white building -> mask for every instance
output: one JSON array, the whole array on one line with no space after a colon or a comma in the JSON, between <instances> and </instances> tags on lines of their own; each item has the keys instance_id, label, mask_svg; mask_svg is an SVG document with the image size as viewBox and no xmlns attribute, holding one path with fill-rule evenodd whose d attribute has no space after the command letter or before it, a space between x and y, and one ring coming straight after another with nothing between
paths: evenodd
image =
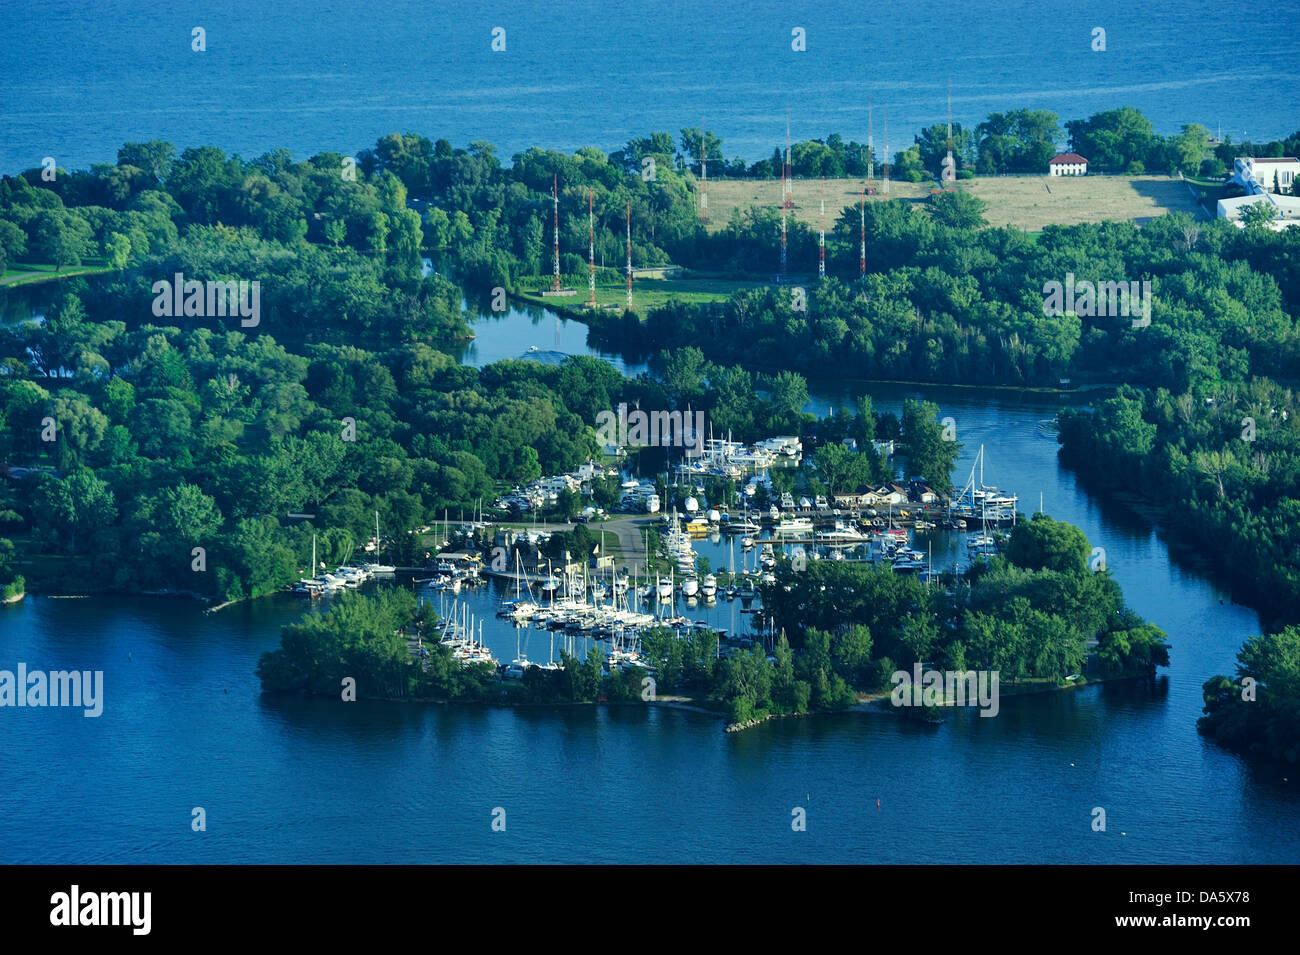
<instances>
[{"instance_id":1,"label":"white building","mask_svg":"<svg viewBox=\"0 0 1300 955\"><path fill-rule=\"evenodd\" d=\"M1283 193L1289 194L1295 181L1300 175L1300 159L1289 157L1270 158L1266 157L1239 157L1234 160L1234 170L1232 179L1243 185L1247 179L1252 180L1264 192L1273 192L1275 185Z\"/></svg>"},{"instance_id":2,"label":"white building","mask_svg":"<svg viewBox=\"0 0 1300 955\"><path fill-rule=\"evenodd\" d=\"M1057 154L1049 162L1049 174L1054 177L1065 176L1083 176L1087 174L1087 168L1088 160L1074 152Z\"/></svg>"},{"instance_id":3,"label":"white building","mask_svg":"<svg viewBox=\"0 0 1300 955\"><path fill-rule=\"evenodd\" d=\"M1293 227L1300 225L1300 197L1274 195L1268 192L1261 193L1219 200L1217 204L1217 217L1227 219L1233 222L1240 228L1244 226L1241 220L1242 213L1245 207L1258 204L1267 204L1274 209L1274 219L1269 226L1276 230Z\"/></svg>"}]
</instances>

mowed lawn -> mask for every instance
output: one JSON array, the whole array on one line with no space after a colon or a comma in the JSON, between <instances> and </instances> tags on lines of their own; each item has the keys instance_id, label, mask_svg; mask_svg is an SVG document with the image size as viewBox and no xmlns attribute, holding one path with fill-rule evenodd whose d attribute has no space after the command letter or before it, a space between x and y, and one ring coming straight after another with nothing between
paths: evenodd
<instances>
[{"instance_id":1,"label":"mowed lawn","mask_svg":"<svg viewBox=\"0 0 1300 955\"><path fill-rule=\"evenodd\" d=\"M1026 231L1038 232L1048 225L1132 220L1179 212L1203 215L1185 182L1165 176L1092 176L1080 177L1010 176L961 180L957 185L987 202L985 217L992 226L1013 225ZM724 228L733 208L744 209L751 205L778 207L782 198L780 179L770 181L734 180L711 180L708 185L711 232ZM865 179L838 179L825 181L826 220L829 225L836 221L842 209L860 202ZM819 223L822 182L818 180L794 180L794 217L814 227ZM929 197L934 182L914 183L891 181L889 198L922 201ZM884 200L884 195L867 196L867 202ZM881 182L874 183L879 194Z\"/></svg>"},{"instance_id":2,"label":"mowed lawn","mask_svg":"<svg viewBox=\"0 0 1300 955\"><path fill-rule=\"evenodd\" d=\"M961 184L987 203L986 217L992 226L1013 225L1026 231L1037 232L1052 224L1068 225L1106 221L1124 221L1182 212L1197 216L1204 216L1185 181L1165 176L1094 176L1076 177L1018 176L979 178Z\"/></svg>"},{"instance_id":3,"label":"mowed lawn","mask_svg":"<svg viewBox=\"0 0 1300 955\"><path fill-rule=\"evenodd\" d=\"M664 305L671 299L687 303L700 303L727 300L735 290L755 286L756 282L706 277L684 279L635 279L633 289L633 307L637 313L644 316L648 310ZM557 298L544 298L539 294L523 292L520 296L546 307L558 305L570 308L582 308L588 302L589 290L585 283L576 288L576 294ZM620 310L626 306L626 284L597 284L596 288L596 299L599 307L613 306Z\"/></svg>"},{"instance_id":4,"label":"mowed lawn","mask_svg":"<svg viewBox=\"0 0 1300 955\"><path fill-rule=\"evenodd\" d=\"M0 286L13 286L60 279L72 276L98 274L114 271L113 268L101 265L85 264L78 266L72 266L56 271L56 267L50 264L9 263L3 276L0 276Z\"/></svg>"}]
</instances>

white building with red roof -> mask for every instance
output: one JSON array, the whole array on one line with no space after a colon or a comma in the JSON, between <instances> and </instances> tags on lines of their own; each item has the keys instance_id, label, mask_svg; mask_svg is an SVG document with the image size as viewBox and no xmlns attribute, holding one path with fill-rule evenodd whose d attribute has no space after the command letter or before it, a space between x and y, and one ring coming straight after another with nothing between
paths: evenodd
<instances>
[{"instance_id":1,"label":"white building with red roof","mask_svg":"<svg viewBox=\"0 0 1300 955\"><path fill-rule=\"evenodd\" d=\"M1088 161L1077 153L1069 152L1056 155L1049 160L1049 175L1054 176L1082 176L1087 174L1087 167Z\"/></svg>"}]
</instances>

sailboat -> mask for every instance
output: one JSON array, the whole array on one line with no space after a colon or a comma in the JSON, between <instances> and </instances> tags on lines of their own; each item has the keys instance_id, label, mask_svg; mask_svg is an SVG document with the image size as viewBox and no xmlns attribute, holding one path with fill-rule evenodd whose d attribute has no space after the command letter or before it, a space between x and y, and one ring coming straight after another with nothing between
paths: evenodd
<instances>
[{"instance_id":1,"label":"sailboat","mask_svg":"<svg viewBox=\"0 0 1300 955\"><path fill-rule=\"evenodd\" d=\"M656 589L657 596L661 601L671 599L674 589L675 583L670 569L670 577L659 576L657 580Z\"/></svg>"},{"instance_id":2,"label":"sailboat","mask_svg":"<svg viewBox=\"0 0 1300 955\"><path fill-rule=\"evenodd\" d=\"M539 587L542 591L551 595L552 603L554 602L554 593L562 586L550 568L550 563L548 560L548 576Z\"/></svg>"},{"instance_id":3,"label":"sailboat","mask_svg":"<svg viewBox=\"0 0 1300 955\"><path fill-rule=\"evenodd\" d=\"M327 590L323 581L317 578L303 578L292 588L292 592L298 595L313 598L319 597ZM311 568L314 572L316 566L316 536L313 534L313 544Z\"/></svg>"},{"instance_id":4,"label":"sailboat","mask_svg":"<svg viewBox=\"0 0 1300 955\"><path fill-rule=\"evenodd\" d=\"M396 573L396 567L392 565L381 564L376 562L362 564L362 569L372 575L391 575ZM378 559L381 543L379 528L379 516L377 510L375 513L375 555Z\"/></svg>"},{"instance_id":5,"label":"sailboat","mask_svg":"<svg viewBox=\"0 0 1300 955\"><path fill-rule=\"evenodd\" d=\"M520 646L520 633L524 627L516 625L516 656L504 670L503 676L510 679L522 679L524 674L529 667L534 665L527 659L526 654Z\"/></svg>"},{"instance_id":6,"label":"sailboat","mask_svg":"<svg viewBox=\"0 0 1300 955\"><path fill-rule=\"evenodd\" d=\"M516 592L514 601L503 601L498 612L500 616L508 617L516 621L526 621L535 616L540 608L532 599L531 584L528 584L528 600L523 600L521 590L524 584L525 576L522 571L520 553L516 550Z\"/></svg>"}]
</instances>

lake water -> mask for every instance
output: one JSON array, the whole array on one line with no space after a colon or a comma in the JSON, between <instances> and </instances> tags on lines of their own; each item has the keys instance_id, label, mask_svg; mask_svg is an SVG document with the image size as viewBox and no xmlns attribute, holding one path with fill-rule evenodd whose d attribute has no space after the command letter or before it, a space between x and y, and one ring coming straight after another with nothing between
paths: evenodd
<instances>
[{"instance_id":1,"label":"lake water","mask_svg":"<svg viewBox=\"0 0 1300 955\"><path fill-rule=\"evenodd\" d=\"M787 108L796 140L839 134L865 143L871 100L877 146L887 119L897 151L921 128L944 120L950 80L954 121L971 127L993 112L1026 107L1054 110L1063 121L1130 104L1142 110L1163 135L1195 121L1239 140L1264 141L1294 132L1295 119L1285 97L1252 95L1255 89L1294 90L1300 78L1288 15L1223 17L1223 5L1203 0L1136 4L1111 0L1070 7L1024 0L914 1L903 7L834 0L797 11L775 0L733 4L691 0L456 4L423 0L391 0L364 9L343 0L210 0L159 7L148 0L103 4L48 0L0 5L0 47L5 65L0 90L0 172L37 168L47 155L69 170L113 161L122 142L162 138L184 147L212 143L248 159L282 146L301 159L322 151L356 152L388 133L414 131L461 146L488 139L504 159L535 145L569 151L588 144L610 151L654 130L678 131L703 122L722 139L726 158L765 159L784 139ZM492 29L505 28L506 51L492 52ZM195 27L205 29L206 52L190 50ZM792 51L792 29L805 30L806 51ZM1092 49L1096 27L1106 30L1104 53Z\"/></svg>"},{"instance_id":2,"label":"lake water","mask_svg":"<svg viewBox=\"0 0 1300 955\"><path fill-rule=\"evenodd\" d=\"M1204 742L1195 731L1202 680L1231 669L1238 644L1259 630L1258 618L1199 576L1174 564L1151 526L1090 499L1057 463L1055 441L1038 426L1059 404L1043 397L993 397L956 389L871 387L878 409L897 410L904 395L927 396L954 418L964 447L958 481L983 443L986 482L1018 491L1027 512L1037 506L1078 525L1101 547L1133 608L1169 632L1172 664L1159 678L1003 701L997 719L960 711L933 728L874 711L776 722L728 736L717 719L680 710L609 707L503 709L263 698L254 675L256 660L305 608L291 597L269 598L207 615L189 601L151 598L29 599L0 611L0 668L104 670L104 715L88 720L78 710L6 709L0 712L0 862L137 863L228 862L448 862L1293 863L1300 859L1300 781L1294 768L1251 763ZM554 317L516 314L476 324L478 354L515 357L532 341L517 334L525 326L553 343ZM514 657L516 632L492 616L499 593L485 589L461 597L484 622L484 639L499 658ZM746 625L737 601L693 614L738 633ZM529 631L528 656L542 660L551 652L548 633ZM706 543L697 548L717 567L726 565L726 548ZM1101 806L1109 815L1106 833L1091 831L1092 809ZM791 809L808 810L807 832L791 831ZM190 831L192 808L206 809L207 832ZM822 411L853 387L845 386L812 402ZM562 344L577 352L576 327L561 324ZM506 832L490 828L496 807L506 810Z\"/></svg>"}]
</instances>

